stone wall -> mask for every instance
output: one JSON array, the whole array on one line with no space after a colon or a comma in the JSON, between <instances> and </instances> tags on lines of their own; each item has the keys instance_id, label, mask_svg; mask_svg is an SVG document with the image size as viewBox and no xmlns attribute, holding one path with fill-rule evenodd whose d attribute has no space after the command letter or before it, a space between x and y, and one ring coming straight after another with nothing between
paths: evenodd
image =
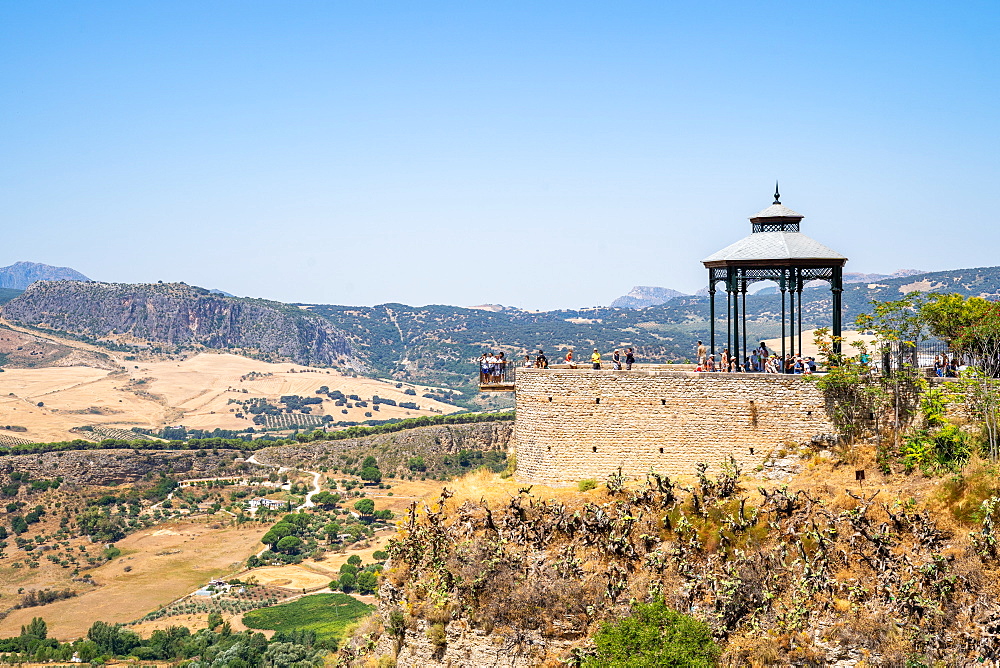
<instances>
[{"instance_id":1,"label":"stone wall","mask_svg":"<svg viewBox=\"0 0 1000 668\"><path fill-rule=\"evenodd\" d=\"M835 433L825 398L812 381L800 376L652 371L519 369L516 384L516 417L514 430L518 478L530 482L557 484L592 478L602 481L619 467L629 476L639 477L651 470L672 475L692 474L698 461L714 467L731 455L748 471L757 466L773 451L810 440L817 435Z\"/></svg>"}]
</instances>

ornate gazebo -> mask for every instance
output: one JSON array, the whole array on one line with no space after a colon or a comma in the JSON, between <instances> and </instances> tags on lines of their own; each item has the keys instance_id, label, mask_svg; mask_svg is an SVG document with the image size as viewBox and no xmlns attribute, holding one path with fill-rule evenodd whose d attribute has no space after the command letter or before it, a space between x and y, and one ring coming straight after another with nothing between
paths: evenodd
<instances>
[{"instance_id":1,"label":"ornate gazebo","mask_svg":"<svg viewBox=\"0 0 1000 668\"><path fill-rule=\"evenodd\" d=\"M835 337L840 337L842 329L842 271L847 258L800 232L800 223L804 216L781 205L777 184L773 204L750 218L753 233L702 260L709 273L710 323L710 350L717 354L715 329L716 317L715 305L716 285L724 283L726 294L727 347L741 365L747 358L746 299L747 289L750 284L761 281L776 281L781 296L782 356L789 352L802 355L802 290L807 281L824 280L830 282L832 295L832 330Z\"/></svg>"}]
</instances>

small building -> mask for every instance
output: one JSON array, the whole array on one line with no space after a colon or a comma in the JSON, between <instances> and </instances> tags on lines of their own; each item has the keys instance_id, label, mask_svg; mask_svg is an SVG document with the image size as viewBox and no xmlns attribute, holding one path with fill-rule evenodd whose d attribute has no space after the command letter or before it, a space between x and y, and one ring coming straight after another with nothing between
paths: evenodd
<instances>
[{"instance_id":1,"label":"small building","mask_svg":"<svg viewBox=\"0 0 1000 668\"><path fill-rule=\"evenodd\" d=\"M287 503L283 501L258 497L250 500L247 504L248 511L255 512L259 507L264 507L271 510L280 510L287 507Z\"/></svg>"}]
</instances>

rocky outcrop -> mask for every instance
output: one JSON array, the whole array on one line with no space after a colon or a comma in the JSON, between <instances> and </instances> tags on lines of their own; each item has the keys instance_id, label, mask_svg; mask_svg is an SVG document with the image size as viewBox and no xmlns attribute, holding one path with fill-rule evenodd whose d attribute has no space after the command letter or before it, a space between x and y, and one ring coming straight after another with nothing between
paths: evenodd
<instances>
[{"instance_id":1,"label":"rocky outcrop","mask_svg":"<svg viewBox=\"0 0 1000 668\"><path fill-rule=\"evenodd\" d=\"M242 463L244 452L233 450L206 451L200 455L195 451L141 451L129 449L108 449L104 450L71 450L28 455L10 455L0 456L0 472L6 473L15 472L29 473L32 479L53 479L61 476L66 483L84 485L104 485L137 481L151 474L180 474L189 478L212 475L248 465Z\"/></svg>"},{"instance_id":2,"label":"rocky outcrop","mask_svg":"<svg viewBox=\"0 0 1000 668\"><path fill-rule=\"evenodd\" d=\"M400 615L405 605L404 591L384 581L379 591L379 604L376 613L383 629L389 628L391 632L379 634L367 648L358 639L353 637L341 656L352 658L363 655L378 657L393 657L396 668L423 668L429 666L448 666L452 668L477 668L486 666L498 668L528 668L543 665L558 665L559 661L576 642L572 640L552 638L532 630L495 629L489 632L460 619L438 624L403 614L403 625L393 629L393 613Z\"/></svg>"},{"instance_id":3,"label":"rocky outcrop","mask_svg":"<svg viewBox=\"0 0 1000 668\"><path fill-rule=\"evenodd\" d=\"M46 281L36 283L3 307L3 314L10 320L33 326L41 326L97 339L108 337L134 338L174 345L197 345L217 349L233 349L283 358L307 365L337 365L361 369L365 366L356 358L346 337L328 321L296 307L267 300L227 297L185 284L149 284L87 283L63 281Z\"/></svg>"},{"instance_id":4,"label":"rocky outcrop","mask_svg":"<svg viewBox=\"0 0 1000 668\"><path fill-rule=\"evenodd\" d=\"M412 472L405 468L410 457L420 456L426 458L429 469L434 469L434 460L457 454L463 450L496 451L506 452L510 445L513 432L513 421L501 421L466 424L430 426L359 438L270 447L257 451L254 458L262 463L301 468L316 468L336 460L337 455L344 453L355 457L371 455L375 456L384 475Z\"/></svg>"},{"instance_id":5,"label":"rocky outcrop","mask_svg":"<svg viewBox=\"0 0 1000 668\"><path fill-rule=\"evenodd\" d=\"M614 308L623 308L636 309L663 304L676 297L687 296L683 293L669 288L650 286L636 286L626 295L618 298L613 301L611 305Z\"/></svg>"}]
</instances>

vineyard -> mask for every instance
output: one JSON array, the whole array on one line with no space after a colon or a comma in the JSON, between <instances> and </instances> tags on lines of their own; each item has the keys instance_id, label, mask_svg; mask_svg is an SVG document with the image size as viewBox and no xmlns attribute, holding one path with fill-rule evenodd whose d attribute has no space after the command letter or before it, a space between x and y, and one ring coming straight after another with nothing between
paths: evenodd
<instances>
[{"instance_id":1,"label":"vineyard","mask_svg":"<svg viewBox=\"0 0 1000 668\"><path fill-rule=\"evenodd\" d=\"M264 427L272 429L289 429L318 427L324 424L323 416L319 415L303 414L291 414L283 413L276 415L264 415Z\"/></svg>"},{"instance_id":2,"label":"vineyard","mask_svg":"<svg viewBox=\"0 0 1000 668\"><path fill-rule=\"evenodd\" d=\"M278 604L282 600L287 598L292 594L288 590L258 585L243 584L230 586L226 590L216 591L210 597L193 594L152 612L132 623L134 625L144 622L177 616L217 612L222 613L237 613L246 612Z\"/></svg>"},{"instance_id":3,"label":"vineyard","mask_svg":"<svg viewBox=\"0 0 1000 668\"><path fill-rule=\"evenodd\" d=\"M22 445L31 443L30 440L17 437L6 434L0 433L0 445L9 446Z\"/></svg>"}]
</instances>

